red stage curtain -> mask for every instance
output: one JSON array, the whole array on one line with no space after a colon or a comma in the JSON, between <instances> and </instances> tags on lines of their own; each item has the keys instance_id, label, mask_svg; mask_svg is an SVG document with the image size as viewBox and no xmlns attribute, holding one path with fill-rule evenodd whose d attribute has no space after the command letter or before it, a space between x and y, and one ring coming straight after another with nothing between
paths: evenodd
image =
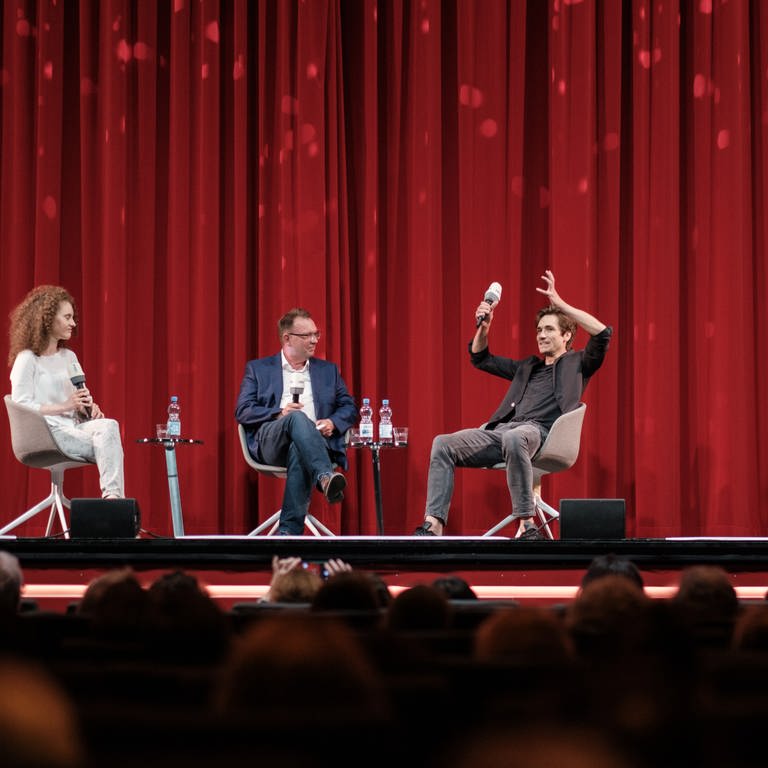
<instances>
[{"instance_id":1,"label":"red stage curtain","mask_svg":"<svg viewBox=\"0 0 768 768\"><path fill-rule=\"evenodd\" d=\"M320 354L338 363L354 397L391 398L395 423L411 426L411 445L382 455L386 534L409 533L422 517L432 436L484 422L507 385L471 368L467 353L475 307L491 280L504 284L490 343L495 352L521 357L535 352L533 321L543 269L553 268L561 295L615 328L607 363L584 394L588 407L580 458L573 470L544 480L546 497L625 497L632 536L762 535L768 521L768 419L765 354L760 353L768 298L766 187L768 180L768 10L760 0L550 0L378 2L374 0L57 0L6 0L2 7L0 98L0 295L7 313L34 284L63 283L77 297L82 323L75 347L99 403L123 425L128 494L139 499L145 528L161 536L171 532L163 451L135 443L163 419L170 394L180 396L184 433L205 443L177 451L186 529L191 534L244 534L280 505L281 482L252 476L239 451L233 409L246 359L277 352L276 319L294 304L310 308L324 333ZM502 473L459 471L448 533L478 535L507 513L509 503ZM350 535L376 533L370 455L354 453L346 502L339 509L313 502L330 527ZM13 459L7 428L0 431L2 520L9 520L46 491L45 473L26 469ZM70 472L69 496L97 494L95 471ZM40 519L18 533L40 534Z\"/></svg>"}]
</instances>

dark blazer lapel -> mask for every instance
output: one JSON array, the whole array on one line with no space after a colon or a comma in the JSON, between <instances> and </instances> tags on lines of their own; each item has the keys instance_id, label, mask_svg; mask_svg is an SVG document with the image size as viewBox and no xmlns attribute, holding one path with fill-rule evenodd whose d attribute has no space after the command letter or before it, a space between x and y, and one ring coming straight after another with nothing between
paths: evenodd
<instances>
[{"instance_id":1,"label":"dark blazer lapel","mask_svg":"<svg viewBox=\"0 0 768 768\"><path fill-rule=\"evenodd\" d=\"M283 391L283 378L281 354L278 353L269 359L271 364L269 374L269 383L271 391L274 393L276 408L279 404Z\"/></svg>"},{"instance_id":2,"label":"dark blazer lapel","mask_svg":"<svg viewBox=\"0 0 768 768\"><path fill-rule=\"evenodd\" d=\"M323 375L323 366L314 361L310 361L310 378L312 390L316 417L319 419L327 416L329 406L328 385L327 377Z\"/></svg>"}]
</instances>

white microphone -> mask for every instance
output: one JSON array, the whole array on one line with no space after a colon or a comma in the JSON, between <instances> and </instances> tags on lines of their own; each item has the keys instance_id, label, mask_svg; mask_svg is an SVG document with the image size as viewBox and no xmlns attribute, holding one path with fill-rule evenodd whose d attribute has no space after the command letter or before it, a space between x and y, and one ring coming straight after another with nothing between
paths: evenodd
<instances>
[{"instance_id":1,"label":"white microphone","mask_svg":"<svg viewBox=\"0 0 768 768\"><path fill-rule=\"evenodd\" d=\"M85 375L81 367L77 361L72 361L68 367L68 371L71 383L75 386L76 389L81 389L85 388ZM91 408L86 406L83 408L89 420L92 418Z\"/></svg>"},{"instance_id":2,"label":"white microphone","mask_svg":"<svg viewBox=\"0 0 768 768\"><path fill-rule=\"evenodd\" d=\"M501 284L497 282L492 282L486 291L483 300L489 304L500 301L502 290ZM479 327L482 323L488 319L489 315L487 313L477 318L476 327Z\"/></svg>"},{"instance_id":3,"label":"white microphone","mask_svg":"<svg viewBox=\"0 0 768 768\"><path fill-rule=\"evenodd\" d=\"M289 376L289 390L292 396L292 403L299 403L299 398L304 390L304 378L302 373L294 372Z\"/></svg>"}]
</instances>

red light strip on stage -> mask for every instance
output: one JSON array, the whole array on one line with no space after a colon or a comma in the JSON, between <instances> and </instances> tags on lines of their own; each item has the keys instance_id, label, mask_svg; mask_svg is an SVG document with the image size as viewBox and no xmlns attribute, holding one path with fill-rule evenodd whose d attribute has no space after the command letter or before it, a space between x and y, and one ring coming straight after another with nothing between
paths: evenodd
<instances>
[{"instance_id":1,"label":"red light strip on stage","mask_svg":"<svg viewBox=\"0 0 768 768\"><path fill-rule=\"evenodd\" d=\"M574 598L578 591L578 586L512 586L472 585L473 589L480 599L511 600L569 600ZM23 597L31 599L81 599L86 587L82 584L29 584L23 588ZM208 592L215 599L244 600L257 600L265 595L268 585L207 585ZM736 586L735 590L739 599L764 599L768 589L768 585L760 586ZM646 586L645 591L648 596L654 598L669 598L677 592L677 586ZM407 586L389 585L390 591L395 595L407 588Z\"/></svg>"}]
</instances>

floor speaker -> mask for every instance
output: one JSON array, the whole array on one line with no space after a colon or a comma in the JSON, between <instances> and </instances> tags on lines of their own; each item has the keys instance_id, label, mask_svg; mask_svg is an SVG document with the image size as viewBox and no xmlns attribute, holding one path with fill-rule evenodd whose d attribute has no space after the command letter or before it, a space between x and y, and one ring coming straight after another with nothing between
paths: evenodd
<instances>
[{"instance_id":1,"label":"floor speaker","mask_svg":"<svg viewBox=\"0 0 768 768\"><path fill-rule=\"evenodd\" d=\"M71 502L70 519L70 538L112 539L119 538L135 538L140 530L140 514L137 499L119 499L73 498Z\"/></svg>"},{"instance_id":2,"label":"floor speaker","mask_svg":"<svg viewBox=\"0 0 768 768\"><path fill-rule=\"evenodd\" d=\"M625 499L562 499L559 506L560 516L560 539L625 539Z\"/></svg>"}]
</instances>

